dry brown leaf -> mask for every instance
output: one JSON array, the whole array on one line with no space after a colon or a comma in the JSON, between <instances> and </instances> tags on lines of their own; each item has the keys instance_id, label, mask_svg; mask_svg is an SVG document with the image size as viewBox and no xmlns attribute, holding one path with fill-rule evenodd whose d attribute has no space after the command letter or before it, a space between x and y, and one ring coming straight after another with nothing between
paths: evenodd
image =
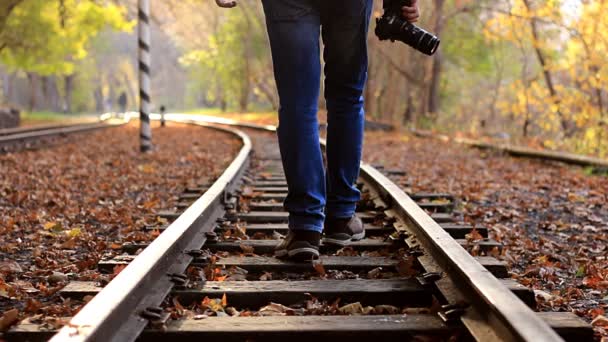
<instances>
[{"instance_id":1,"label":"dry brown leaf","mask_svg":"<svg viewBox=\"0 0 608 342\"><path fill-rule=\"evenodd\" d=\"M254 254L254 247L249 245L247 245L240 243L242 244L239 244L240 249L246 254Z\"/></svg>"},{"instance_id":2,"label":"dry brown leaf","mask_svg":"<svg viewBox=\"0 0 608 342\"><path fill-rule=\"evenodd\" d=\"M593 326L600 327L608 327L608 319L606 316L602 315L598 315L591 323Z\"/></svg>"},{"instance_id":3,"label":"dry brown leaf","mask_svg":"<svg viewBox=\"0 0 608 342\"><path fill-rule=\"evenodd\" d=\"M273 279L272 274L268 272L264 272L259 278L260 281L268 281Z\"/></svg>"},{"instance_id":4,"label":"dry brown leaf","mask_svg":"<svg viewBox=\"0 0 608 342\"><path fill-rule=\"evenodd\" d=\"M396 267L397 267L397 272L398 272L400 276L406 277L410 277L414 276L419 273L418 272L414 267L415 263L415 257L413 256L406 256L399 261Z\"/></svg>"},{"instance_id":5,"label":"dry brown leaf","mask_svg":"<svg viewBox=\"0 0 608 342\"><path fill-rule=\"evenodd\" d=\"M356 302L354 303L348 304L341 307L337 310L342 314L352 315L355 314L362 314L364 310L364 309L360 302Z\"/></svg>"},{"instance_id":6,"label":"dry brown leaf","mask_svg":"<svg viewBox=\"0 0 608 342\"><path fill-rule=\"evenodd\" d=\"M115 277L127 267L127 265L125 264L121 265L118 265L114 266L113 271L111 278L113 278Z\"/></svg>"},{"instance_id":7,"label":"dry brown leaf","mask_svg":"<svg viewBox=\"0 0 608 342\"><path fill-rule=\"evenodd\" d=\"M6 274L19 273L23 272L22 268L21 267L17 262L9 260L5 261L0 262L0 273Z\"/></svg>"},{"instance_id":8,"label":"dry brown leaf","mask_svg":"<svg viewBox=\"0 0 608 342\"><path fill-rule=\"evenodd\" d=\"M465 235L466 240L469 242L473 242L481 240L485 239L484 238L475 227L470 233Z\"/></svg>"},{"instance_id":9,"label":"dry brown leaf","mask_svg":"<svg viewBox=\"0 0 608 342\"><path fill-rule=\"evenodd\" d=\"M264 316L280 316L293 315L294 311L294 310L288 307L281 304L273 303L271 302L270 304L261 308L258 312L259 315Z\"/></svg>"},{"instance_id":10,"label":"dry brown leaf","mask_svg":"<svg viewBox=\"0 0 608 342\"><path fill-rule=\"evenodd\" d=\"M5 311L1 317L0 318L0 331L4 332L5 331L13 324L17 322L19 314L19 310L15 309L10 309L12 310Z\"/></svg>"},{"instance_id":11,"label":"dry brown leaf","mask_svg":"<svg viewBox=\"0 0 608 342\"><path fill-rule=\"evenodd\" d=\"M321 262L314 262L313 265L314 268L317 273L321 276L325 276L326 274L325 268Z\"/></svg>"},{"instance_id":12,"label":"dry brown leaf","mask_svg":"<svg viewBox=\"0 0 608 342\"><path fill-rule=\"evenodd\" d=\"M62 249L73 249L75 248L77 243L77 239L74 237L66 241L61 244L60 247Z\"/></svg>"}]
</instances>

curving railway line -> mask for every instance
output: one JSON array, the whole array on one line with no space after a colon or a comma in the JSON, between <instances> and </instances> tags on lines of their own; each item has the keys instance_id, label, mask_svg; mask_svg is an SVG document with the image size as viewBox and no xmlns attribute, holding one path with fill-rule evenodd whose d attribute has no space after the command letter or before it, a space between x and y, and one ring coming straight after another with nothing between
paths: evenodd
<instances>
[{"instance_id":1,"label":"curving railway line","mask_svg":"<svg viewBox=\"0 0 608 342\"><path fill-rule=\"evenodd\" d=\"M0 152L10 152L30 148L44 147L51 143L57 139L72 134L89 132L89 131L108 128L117 126L122 124L110 123L102 121L97 123L89 123L66 125L46 125L5 129L0 129Z\"/></svg>"},{"instance_id":2,"label":"curving railway line","mask_svg":"<svg viewBox=\"0 0 608 342\"><path fill-rule=\"evenodd\" d=\"M488 229L460 224L455 210L457 199L448 194L404 192L395 181L403 172L379 169L363 163L359 183L364 195L356 213L366 222L367 238L343 249L321 248L322 256L317 263L295 263L271 257L273 248L287 231L287 215L281 205L287 190L273 127L251 125L237 129L238 123L222 121L223 126L210 126L231 133L242 140L242 148L231 164L215 182L184 190L176 207L159 213L159 225L142 229L162 233L149 245L124 245L122 255L102 260L98 265L99 270L110 273L123 270L106 286L92 282L71 282L62 291L62 297L79 299L94 296L83 309L58 331L36 322L22 322L5 335L9 341L137 341L198 340L222 341L327 340L387 338L427 341L561 341L592 341L592 328L572 313L536 313L534 292L509 279L507 265L492 256L500 252L502 245L488 238ZM175 316L177 299L182 307L209 306L211 301L222 306L215 315ZM202 118L168 115L166 119L208 126L212 125Z\"/></svg>"}]
</instances>

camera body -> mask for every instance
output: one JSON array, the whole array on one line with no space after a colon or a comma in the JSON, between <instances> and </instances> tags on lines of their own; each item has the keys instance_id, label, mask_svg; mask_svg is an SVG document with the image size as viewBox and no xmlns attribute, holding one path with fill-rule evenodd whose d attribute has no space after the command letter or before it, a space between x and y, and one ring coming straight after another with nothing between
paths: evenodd
<instances>
[{"instance_id":1,"label":"camera body","mask_svg":"<svg viewBox=\"0 0 608 342\"><path fill-rule=\"evenodd\" d=\"M383 3L384 12L382 16L376 20L376 26L375 33L380 40L400 41L427 55L433 55L437 50L440 44L440 39L434 35L415 25L404 19L402 15L402 7L411 5L409 0L384 0Z\"/></svg>"}]
</instances>

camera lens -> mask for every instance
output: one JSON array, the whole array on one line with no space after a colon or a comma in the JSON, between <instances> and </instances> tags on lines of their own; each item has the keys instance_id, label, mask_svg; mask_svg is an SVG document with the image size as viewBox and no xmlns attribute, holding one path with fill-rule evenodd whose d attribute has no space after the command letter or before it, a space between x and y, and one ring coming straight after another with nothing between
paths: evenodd
<instances>
[{"instance_id":1,"label":"camera lens","mask_svg":"<svg viewBox=\"0 0 608 342\"><path fill-rule=\"evenodd\" d=\"M417 27L417 26L405 21L402 21L402 25L400 30L398 39L409 45L415 49L425 54L430 55L434 54L438 48L440 43L439 38L421 28Z\"/></svg>"},{"instance_id":2,"label":"camera lens","mask_svg":"<svg viewBox=\"0 0 608 342\"><path fill-rule=\"evenodd\" d=\"M426 33L423 37L417 49L422 52L428 55L433 55L437 50L440 44L440 39L432 34Z\"/></svg>"}]
</instances>

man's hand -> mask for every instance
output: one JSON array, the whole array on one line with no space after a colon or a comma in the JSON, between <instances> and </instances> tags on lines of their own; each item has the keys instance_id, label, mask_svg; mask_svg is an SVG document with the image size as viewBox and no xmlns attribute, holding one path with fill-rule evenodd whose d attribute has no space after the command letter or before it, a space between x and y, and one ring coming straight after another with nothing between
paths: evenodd
<instances>
[{"instance_id":1,"label":"man's hand","mask_svg":"<svg viewBox=\"0 0 608 342\"><path fill-rule=\"evenodd\" d=\"M220 7L225 8L232 8L237 6L237 2L234 0L215 0L217 5Z\"/></svg>"},{"instance_id":2,"label":"man's hand","mask_svg":"<svg viewBox=\"0 0 608 342\"><path fill-rule=\"evenodd\" d=\"M411 23L413 23L417 22L420 16L420 15L417 3L418 0L411 0L411 5L409 6L403 6L402 11L403 17Z\"/></svg>"}]
</instances>

